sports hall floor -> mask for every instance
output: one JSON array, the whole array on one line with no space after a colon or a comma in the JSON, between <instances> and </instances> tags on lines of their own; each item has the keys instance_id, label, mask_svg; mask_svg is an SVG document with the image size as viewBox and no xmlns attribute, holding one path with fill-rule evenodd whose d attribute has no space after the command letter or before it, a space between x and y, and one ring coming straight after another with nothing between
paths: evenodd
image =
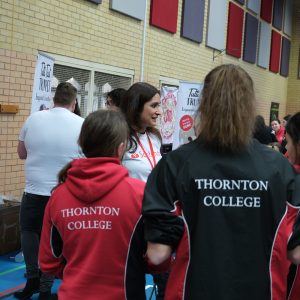
<instances>
[{"instance_id":1,"label":"sports hall floor","mask_svg":"<svg viewBox=\"0 0 300 300\"><path fill-rule=\"evenodd\" d=\"M10 299L8 300L16 299L12 295L15 291L20 290L24 287L26 280L24 276L25 270L25 263L18 263L14 261L14 257L16 253L11 253L6 255L0 256L0 299ZM145 289L146 289L147 300L155 300L155 294L153 290L153 283L152 276L146 274L146 285ZM52 292L57 292L61 280L56 280L52 289ZM38 298L38 294L31 296L33 300Z\"/></svg>"}]
</instances>

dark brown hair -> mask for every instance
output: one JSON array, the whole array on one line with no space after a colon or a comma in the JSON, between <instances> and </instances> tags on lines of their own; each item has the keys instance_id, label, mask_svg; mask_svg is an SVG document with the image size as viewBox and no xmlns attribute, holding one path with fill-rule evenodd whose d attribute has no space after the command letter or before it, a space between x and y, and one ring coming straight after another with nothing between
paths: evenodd
<instances>
[{"instance_id":1,"label":"dark brown hair","mask_svg":"<svg viewBox=\"0 0 300 300\"><path fill-rule=\"evenodd\" d=\"M136 128L141 128L141 115L143 111L145 103L150 101L156 94L160 94L159 90L153 86L147 83L143 82L137 82L132 85L126 92L121 102L120 108L126 117L127 121L130 131L129 148L133 153L136 149L137 145L133 137L136 131ZM161 138L160 132L156 128L150 127L146 130L158 136L160 140Z\"/></svg>"},{"instance_id":2,"label":"dark brown hair","mask_svg":"<svg viewBox=\"0 0 300 300\"><path fill-rule=\"evenodd\" d=\"M205 77L201 103L199 108L200 118L199 131L200 135L206 143L216 150L223 151L237 152L245 148L250 142L252 138L252 134L255 116L255 97L253 83L252 79L246 71L239 66L230 64L225 64L215 68Z\"/></svg>"},{"instance_id":3,"label":"dark brown hair","mask_svg":"<svg viewBox=\"0 0 300 300\"><path fill-rule=\"evenodd\" d=\"M54 102L54 104L58 104L62 106L69 106L72 102L76 100L77 94L77 89L70 83L66 82L62 82L57 86L53 100Z\"/></svg>"},{"instance_id":4,"label":"dark brown hair","mask_svg":"<svg viewBox=\"0 0 300 300\"><path fill-rule=\"evenodd\" d=\"M296 162L299 163L300 159L300 155L297 150L297 146L300 142L300 112L297 112L297 113L291 116L288 121L285 128L286 132L291 138L293 143L293 147L295 148L296 158Z\"/></svg>"},{"instance_id":5,"label":"dark brown hair","mask_svg":"<svg viewBox=\"0 0 300 300\"><path fill-rule=\"evenodd\" d=\"M126 91L125 89L121 88L117 88L107 93L107 97L110 97L112 101L112 104L117 107L120 107L120 105Z\"/></svg>"},{"instance_id":6,"label":"dark brown hair","mask_svg":"<svg viewBox=\"0 0 300 300\"><path fill-rule=\"evenodd\" d=\"M78 143L81 148L83 153L87 158L100 157L114 157L118 155L118 147L122 142L126 143L127 141L129 132L126 120L121 112L110 110L99 110L92 113L84 120L79 137ZM58 182L61 183L66 180L68 169L72 166L70 161L59 173L58 178Z\"/></svg>"}]
</instances>

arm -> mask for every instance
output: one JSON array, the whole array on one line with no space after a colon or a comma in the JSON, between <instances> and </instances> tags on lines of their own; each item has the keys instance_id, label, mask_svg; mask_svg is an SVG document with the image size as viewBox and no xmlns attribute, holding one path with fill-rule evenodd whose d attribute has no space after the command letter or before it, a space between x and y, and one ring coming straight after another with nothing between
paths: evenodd
<instances>
[{"instance_id":1,"label":"arm","mask_svg":"<svg viewBox=\"0 0 300 300\"><path fill-rule=\"evenodd\" d=\"M18 143L17 152L18 154L20 159L22 159L22 160L27 158L27 151L25 146L24 141L20 141L20 139Z\"/></svg>"},{"instance_id":2,"label":"arm","mask_svg":"<svg viewBox=\"0 0 300 300\"><path fill-rule=\"evenodd\" d=\"M51 202L51 197L46 207L43 224L40 244L39 255L39 261L41 270L45 273L51 274L62 278L63 270L65 266L65 260L63 256L62 257L62 252L63 242L59 233L57 229L54 225L51 220L50 212Z\"/></svg>"},{"instance_id":3,"label":"arm","mask_svg":"<svg viewBox=\"0 0 300 300\"><path fill-rule=\"evenodd\" d=\"M166 162L168 155L162 158L150 174L147 182L144 196L142 213L144 217L144 224L145 240L152 243L167 245L174 249L180 241L184 230L184 226L182 218L181 218L175 214L176 207L175 203L178 198L176 184L177 181L176 174L177 161Z\"/></svg>"},{"instance_id":4,"label":"arm","mask_svg":"<svg viewBox=\"0 0 300 300\"><path fill-rule=\"evenodd\" d=\"M167 245L149 242L147 244L147 249L146 256L147 256L150 263L154 265L158 265L164 262L171 257L172 249L171 247Z\"/></svg>"},{"instance_id":5,"label":"arm","mask_svg":"<svg viewBox=\"0 0 300 300\"><path fill-rule=\"evenodd\" d=\"M290 195L291 193L289 204L293 207L290 209L288 211L289 225L290 223L289 235L291 231L291 233L290 237L288 241L288 259L294 263L299 265L300 259L300 215L299 211L300 203L300 174L295 176L294 183L291 188Z\"/></svg>"},{"instance_id":6,"label":"arm","mask_svg":"<svg viewBox=\"0 0 300 300\"><path fill-rule=\"evenodd\" d=\"M296 264L300 264L300 246L295 246L297 247L290 251L288 251L288 258L292 263Z\"/></svg>"}]
</instances>

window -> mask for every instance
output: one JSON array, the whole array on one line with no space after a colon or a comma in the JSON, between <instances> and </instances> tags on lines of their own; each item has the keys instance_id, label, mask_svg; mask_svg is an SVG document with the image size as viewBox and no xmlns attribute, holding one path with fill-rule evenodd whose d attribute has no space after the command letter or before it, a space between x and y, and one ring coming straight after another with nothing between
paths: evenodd
<instances>
[{"instance_id":1,"label":"window","mask_svg":"<svg viewBox=\"0 0 300 300\"><path fill-rule=\"evenodd\" d=\"M119 68L71 58L51 54L47 54L55 59L52 84L52 94L54 95L57 86L60 82L67 81L73 84L77 88L78 94L78 100L82 116L85 117L91 112L105 107L106 93L116 88L121 88L128 89L132 83L134 74L133 70Z\"/></svg>"}]
</instances>

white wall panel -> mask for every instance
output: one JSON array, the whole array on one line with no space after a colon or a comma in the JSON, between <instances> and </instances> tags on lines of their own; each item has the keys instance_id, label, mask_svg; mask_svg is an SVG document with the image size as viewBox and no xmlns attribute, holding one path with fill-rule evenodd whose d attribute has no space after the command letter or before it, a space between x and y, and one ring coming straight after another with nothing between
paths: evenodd
<instances>
[{"instance_id":1,"label":"white wall panel","mask_svg":"<svg viewBox=\"0 0 300 300\"><path fill-rule=\"evenodd\" d=\"M119 12L127 15L140 20L144 20L145 11L146 7L146 1L144 0L110 0L110 9L115 10Z\"/></svg>"},{"instance_id":2,"label":"white wall panel","mask_svg":"<svg viewBox=\"0 0 300 300\"><path fill-rule=\"evenodd\" d=\"M221 50L225 49L225 34L226 30L225 29L227 13L228 10L227 7L228 0L210 0L209 3L208 19L207 30L207 34L206 45L217 50Z\"/></svg>"},{"instance_id":3,"label":"white wall panel","mask_svg":"<svg viewBox=\"0 0 300 300\"><path fill-rule=\"evenodd\" d=\"M263 21L260 22L259 36L258 55L258 60L257 64L262 67L264 68L268 68L269 67L270 55L271 35L271 26L267 23Z\"/></svg>"}]
</instances>

